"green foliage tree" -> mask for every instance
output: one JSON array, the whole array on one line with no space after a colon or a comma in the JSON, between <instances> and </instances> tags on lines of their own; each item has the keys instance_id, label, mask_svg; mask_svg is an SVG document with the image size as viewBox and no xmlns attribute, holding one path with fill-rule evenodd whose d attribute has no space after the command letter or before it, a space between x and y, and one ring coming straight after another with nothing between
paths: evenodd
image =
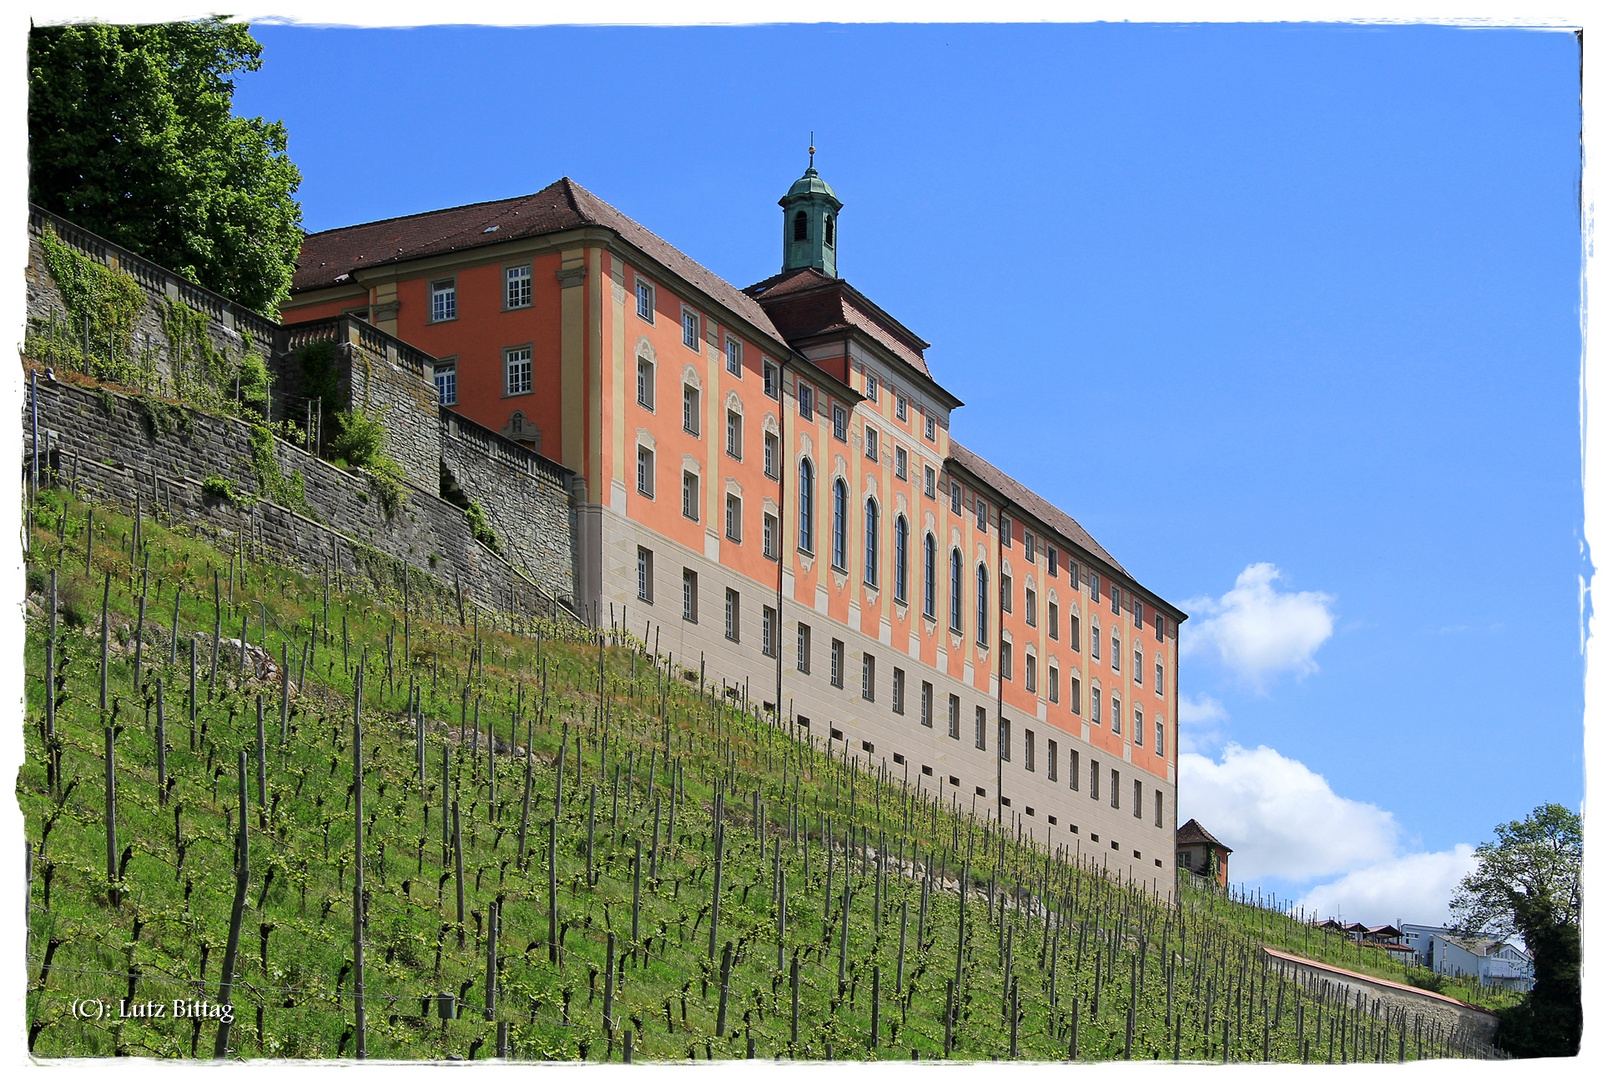
<instances>
[{"instance_id":1,"label":"green foliage tree","mask_svg":"<svg viewBox=\"0 0 1608 1080\"><path fill-rule=\"evenodd\" d=\"M1504 1012L1498 1039L1505 1050L1517 1057L1560 1056L1577 1054L1583 1025L1580 988L1580 939L1582 828L1580 816L1562 805L1549 803L1536 808L1524 819L1496 827L1496 841L1481 844L1476 852L1477 868L1463 879L1451 904L1458 932L1467 936L1522 937L1535 967L1535 986L1523 1002Z\"/></svg>"},{"instance_id":2,"label":"green foliage tree","mask_svg":"<svg viewBox=\"0 0 1608 1080\"><path fill-rule=\"evenodd\" d=\"M287 135L282 123L232 115L233 73L258 70L262 48L245 25L214 18L194 22L140 26L85 24L33 28L29 40L30 197L32 201L264 314L273 315L287 295L302 237L300 204L293 197L302 177L287 155Z\"/></svg>"}]
</instances>

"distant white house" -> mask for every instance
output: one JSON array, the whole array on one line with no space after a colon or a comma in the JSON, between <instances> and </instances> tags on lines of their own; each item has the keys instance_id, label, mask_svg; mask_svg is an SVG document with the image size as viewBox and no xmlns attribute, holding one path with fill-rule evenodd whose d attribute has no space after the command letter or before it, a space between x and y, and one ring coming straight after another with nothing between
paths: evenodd
<instances>
[{"instance_id":1,"label":"distant white house","mask_svg":"<svg viewBox=\"0 0 1608 1080\"><path fill-rule=\"evenodd\" d=\"M1420 924L1400 923L1404 944L1413 950L1421 966L1449 976L1476 976L1482 985L1498 986L1523 992L1532 988L1534 981L1533 963L1527 953L1517 944L1490 939L1473 939L1455 935L1448 927Z\"/></svg>"}]
</instances>

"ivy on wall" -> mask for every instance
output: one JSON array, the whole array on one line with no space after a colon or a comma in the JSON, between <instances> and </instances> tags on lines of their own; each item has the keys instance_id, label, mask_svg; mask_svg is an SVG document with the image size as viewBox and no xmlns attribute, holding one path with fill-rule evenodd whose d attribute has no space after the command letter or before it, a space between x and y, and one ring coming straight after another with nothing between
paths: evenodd
<instances>
[{"instance_id":1,"label":"ivy on wall","mask_svg":"<svg viewBox=\"0 0 1608 1080\"><path fill-rule=\"evenodd\" d=\"M94 261L64 242L47 226L39 237L45 261L67 311L67 321L30 319L26 348L29 354L98 379L129 385L140 384L145 367L133 355L133 331L144 303L144 293L136 280L125 271Z\"/></svg>"}]
</instances>

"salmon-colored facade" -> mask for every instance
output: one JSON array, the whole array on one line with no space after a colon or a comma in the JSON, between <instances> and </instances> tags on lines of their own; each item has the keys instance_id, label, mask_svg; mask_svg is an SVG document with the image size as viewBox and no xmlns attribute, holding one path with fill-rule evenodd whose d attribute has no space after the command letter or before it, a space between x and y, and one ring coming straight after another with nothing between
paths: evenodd
<instances>
[{"instance_id":1,"label":"salmon-colored facade","mask_svg":"<svg viewBox=\"0 0 1608 1080\"><path fill-rule=\"evenodd\" d=\"M837 198L811 167L783 200L783 273L740 291L566 178L533 195L313 234L305 243L286 323L352 311L434 356L446 405L572 469L577 602L585 618L620 619L682 664L747 688L753 701L847 751L1068 850L1171 891L1176 821L1177 646L1180 611L1143 588L1074 521L951 438L951 415L961 403L932 377L922 353L927 344L836 275Z\"/></svg>"}]
</instances>

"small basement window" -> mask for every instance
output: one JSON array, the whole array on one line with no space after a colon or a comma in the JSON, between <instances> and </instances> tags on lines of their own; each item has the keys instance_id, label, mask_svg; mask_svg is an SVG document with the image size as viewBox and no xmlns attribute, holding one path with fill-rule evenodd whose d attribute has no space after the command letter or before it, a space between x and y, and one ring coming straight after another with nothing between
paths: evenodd
<instances>
[{"instance_id":1,"label":"small basement window","mask_svg":"<svg viewBox=\"0 0 1608 1080\"><path fill-rule=\"evenodd\" d=\"M921 768L922 774L929 777L933 775L933 770L931 766L923 765Z\"/></svg>"},{"instance_id":2,"label":"small basement window","mask_svg":"<svg viewBox=\"0 0 1608 1080\"><path fill-rule=\"evenodd\" d=\"M1058 824L1056 815L1048 815L1048 823L1052 826Z\"/></svg>"},{"instance_id":3,"label":"small basement window","mask_svg":"<svg viewBox=\"0 0 1608 1080\"><path fill-rule=\"evenodd\" d=\"M830 735L831 739L841 741L843 738L843 734L839 729L833 728L830 731Z\"/></svg>"},{"instance_id":4,"label":"small basement window","mask_svg":"<svg viewBox=\"0 0 1608 1080\"><path fill-rule=\"evenodd\" d=\"M1001 805L1006 806L1011 806L1011 800L1007 797L1001 796L1000 801Z\"/></svg>"},{"instance_id":5,"label":"small basement window","mask_svg":"<svg viewBox=\"0 0 1608 1080\"><path fill-rule=\"evenodd\" d=\"M868 753L874 753L875 749L874 744L868 741L862 740L861 743L862 750Z\"/></svg>"},{"instance_id":6,"label":"small basement window","mask_svg":"<svg viewBox=\"0 0 1608 1080\"><path fill-rule=\"evenodd\" d=\"M1112 850L1120 850L1119 843L1117 840L1110 841Z\"/></svg>"},{"instance_id":7,"label":"small basement window","mask_svg":"<svg viewBox=\"0 0 1608 1080\"><path fill-rule=\"evenodd\" d=\"M1029 816L1035 816L1035 809L1032 807L1026 807L1026 814Z\"/></svg>"},{"instance_id":8,"label":"small basement window","mask_svg":"<svg viewBox=\"0 0 1608 1080\"><path fill-rule=\"evenodd\" d=\"M893 756L894 763L900 765L905 764L905 759L903 755L899 753L895 753Z\"/></svg>"},{"instance_id":9,"label":"small basement window","mask_svg":"<svg viewBox=\"0 0 1608 1080\"><path fill-rule=\"evenodd\" d=\"M796 718L796 723L801 727L807 729L810 727L810 720L806 717L800 716Z\"/></svg>"},{"instance_id":10,"label":"small basement window","mask_svg":"<svg viewBox=\"0 0 1608 1080\"><path fill-rule=\"evenodd\" d=\"M956 776L950 775L948 779L950 785L958 787L960 783L959 778Z\"/></svg>"}]
</instances>

